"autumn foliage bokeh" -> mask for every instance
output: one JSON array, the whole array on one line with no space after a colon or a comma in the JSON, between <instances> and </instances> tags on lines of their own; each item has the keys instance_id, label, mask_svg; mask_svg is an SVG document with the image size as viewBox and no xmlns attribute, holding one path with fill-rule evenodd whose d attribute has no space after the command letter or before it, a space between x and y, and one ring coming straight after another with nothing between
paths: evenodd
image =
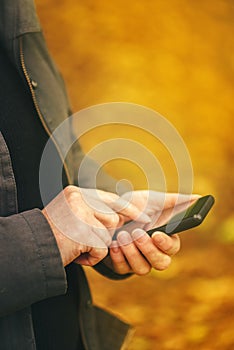
<instances>
[{"instance_id":1,"label":"autumn foliage bokeh","mask_svg":"<svg viewBox=\"0 0 234 350\"><path fill-rule=\"evenodd\" d=\"M175 127L184 139L192 159L194 174L194 192L203 194L212 193L216 198L216 205L204 224L200 227L182 235L182 250L173 260L171 267L165 272L153 272L145 277L135 277L123 282L109 281L91 270L87 270L95 301L123 317L135 326L136 332L129 345L128 350L193 350L234 350L234 297L233 263L234 247L233 179L234 175L233 158L233 117L234 113L233 94L234 62L234 5L232 0L174 0L170 1L156 0L113 1L101 0L37 0L36 4L48 45L65 79L74 111L96 104L115 101L131 102L149 107L166 117ZM99 129L86 134L80 141L87 152L96 143L108 138L113 131L126 138L126 129L112 130ZM124 164L124 177L128 176L136 188L142 188L144 180L138 170L130 164ZM169 160L164 165L169 191L176 191L175 172L171 171ZM107 165L107 171L121 179L121 163L114 162ZM150 149L152 140L145 134L145 141ZM127 135L131 138L131 129Z\"/></svg>"}]
</instances>

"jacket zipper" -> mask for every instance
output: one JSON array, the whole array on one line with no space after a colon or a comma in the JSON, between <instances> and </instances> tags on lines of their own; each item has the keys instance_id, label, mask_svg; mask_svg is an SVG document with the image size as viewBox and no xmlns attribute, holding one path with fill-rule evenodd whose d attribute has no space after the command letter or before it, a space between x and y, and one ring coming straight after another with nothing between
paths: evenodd
<instances>
[{"instance_id":1,"label":"jacket zipper","mask_svg":"<svg viewBox=\"0 0 234 350\"><path fill-rule=\"evenodd\" d=\"M45 121L39 107L35 93L33 89L29 74L28 74L24 58L23 46L22 37L19 38L20 52L20 60L22 69L27 82L30 89L31 94L34 105L39 118L43 126L43 127L48 135L52 140L58 152L60 158L63 164L66 176L67 176L68 183L71 184L72 183L71 178L69 174L68 168L66 163L65 163L62 155L58 145L52 134Z\"/></svg>"},{"instance_id":2,"label":"jacket zipper","mask_svg":"<svg viewBox=\"0 0 234 350\"><path fill-rule=\"evenodd\" d=\"M127 350L135 333L135 329L134 328L130 328L127 333L127 335L126 335L123 343L120 349L121 350Z\"/></svg>"},{"instance_id":3,"label":"jacket zipper","mask_svg":"<svg viewBox=\"0 0 234 350\"><path fill-rule=\"evenodd\" d=\"M22 37L20 37L20 42L19 40L20 48L20 60L22 69L27 82L30 89L31 94L34 105L39 118L43 126L43 127L48 135L52 140L54 144L63 163L64 169L69 183L72 184L67 165L63 160L63 157L60 150L58 145L46 123L40 110L35 93L33 89L33 88L30 77L27 71L24 58L23 46ZM131 328L128 332L124 342L122 345L121 350L123 350L127 349L128 343L129 345L130 337L131 339L134 332L133 328L132 330ZM88 346L84 330L82 326L81 319L80 322L80 328L81 336L85 349L88 349Z\"/></svg>"},{"instance_id":4,"label":"jacket zipper","mask_svg":"<svg viewBox=\"0 0 234 350\"><path fill-rule=\"evenodd\" d=\"M52 139L62 161L63 161L63 158L60 151L56 141L53 136L44 119L40 110L35 93L33 89L29 75L26 67L24 58L23 45L22 39L20 36L20 58L21 66L27 82L30 89L31 94L36 111L43 126L43 127L48 135ZM80 325L80 330L83 343L84 347L88 350L88 347L86 339L82 325ZM64 163L64 169L69 183L72 183L71 180L66 163Z\"/></svg>"}]
</instances>

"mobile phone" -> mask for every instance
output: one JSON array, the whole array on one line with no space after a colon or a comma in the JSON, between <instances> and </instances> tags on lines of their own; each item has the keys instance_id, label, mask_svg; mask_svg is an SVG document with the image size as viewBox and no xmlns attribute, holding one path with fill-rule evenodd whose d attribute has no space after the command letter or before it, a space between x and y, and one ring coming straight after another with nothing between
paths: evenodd
<instances>
[{"instance_id":1,"label":"mobile phone","mask_svg":"<svg viewBox=\"0 0 234 350\"><path fill-rule=\"evenodd\" d=\"M213 205L215 201L214 197L211 195L207 195L200 198L187 209L172 217L165 225L148 230L147 233L151 236L154 232L159 231L163 232L170 236L177 233L190 229L197 226L201 224L207 215Z\"/></svg>"}]
</instances>

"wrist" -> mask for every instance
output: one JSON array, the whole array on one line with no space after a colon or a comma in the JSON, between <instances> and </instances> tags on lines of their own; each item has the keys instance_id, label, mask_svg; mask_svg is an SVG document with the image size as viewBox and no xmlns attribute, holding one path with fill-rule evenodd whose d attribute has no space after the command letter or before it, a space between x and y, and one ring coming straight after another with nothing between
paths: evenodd
<instances>
[{"instance_id":1,"label":"wrist","mask_svg":"<svg viewBox=\"0 0 234 350\"><path fill-rule=\"evenodd\" d=\"M78 255L75 254L76 250L77 250L76 246L77 244L73 241L64 235L57 227L50 218L45 208L44 210L43 208L42 212L48 223L55 238L61 257L63 264L63 266L65 266L72 262Z\"/></svg>"}]
</instances>

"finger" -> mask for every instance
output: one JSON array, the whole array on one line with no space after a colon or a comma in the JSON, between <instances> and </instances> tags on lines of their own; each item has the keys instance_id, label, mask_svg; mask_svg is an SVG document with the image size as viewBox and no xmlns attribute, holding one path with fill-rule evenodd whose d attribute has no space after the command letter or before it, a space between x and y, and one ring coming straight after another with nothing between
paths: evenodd
<instances>
[{"instance_id":1,"label":"finger","mask_svg":"<svg viewBox=\"0 0 234 350\"><path fill-rule=\"evenodd\" d=\"M126 221L126 217L123 215L119 213L118 214L119 218L119 222L117 227L119 227L123 226Z\"/></svg>"},{"instance_id":2,"label":"finger","mask_svg":"<svg viewBox=\"0 0 234 350\"><path fill-rule=\"evenodd\" d=\"M160 226L165 224L166 223L175 215L182 213L200 197L199 195L189 195L171 194L167 194L167 199L165 199L164 207L159 211L156 211L153 216L152 214L151 220L152 220L150 224L146 227L146 231L147 230L156 226Z\"/></svg>"},{"instance_id":3,"label":"finger","mask_svg":"<svg viewBox=\"0 0 234 350\"><path fill-rule=\"evenodd\" d=\"M145 224L151 222L151 221L150 217L141 210L139 209L129 201L126 200L120 197L114 202L113 203L109 203L109 206L115 211L125 217L125 222L130 220L134 220Z\"/></svg>"},{"instance_id":4,"label":"finger","mask_svg":"<svg viewBox=\"0 0 234 350\"><path fill-rule=\"evenodd\" d=\"M188 206L190 204L197 200L201 196L197 195L190 195L178 193L167 193L161 192L149 191L147 202L150 208L154 207L154 212L159 212L163 210L170 209L172 210L174 208L187 203Z\"/></svg>"},{"instance_id":5,"label":"finger","mask_svg":"<svg viewBox=\"0 0 234 350\"><path fill-rule=\"evenodd\" d=\"M107 247L105 248L92 248L89 252L81 254L78 258L73 261L76 263L82 265L89 266L93 266L95 265L103 259L104 259L107 254L108 254L108 250Z\"/></svg>"},{"instance_id":6,"label":"finger","mask_svg":"<svg viewBox=\"0 0 234 350\"><path fill-rule=\"evenodd\" d=\"M106 228L115 230L119 225L120 219L119 215L113 211L110 212L110 209L107 210L109 210L107 213L103 212L95 212L94 215L98 221L99 220Z\"/></svg>"},{"instance_id":7,"label":"finger","mask_svg":"<svg viewBox=\"0 0 234 350\"><path fill-rule=\"evenodd\" d=\"M96 227L92 228L93 233L101 240L102 244L98 245L97 244L93 244L89 246L103 248L103 244L106 244L104 245L109 246L111 244L112 240L112 235L111 231L107 230L104 225L101 229L100 227L98 228ZM97 243L99 244L99 242Z\"/></svg>"},{"instance_id":8,"label":"finger","mask_svg":"<svg viewBox=\"0 0 234 350\"><path fill-rule=\"evenodd\" d=\"M173 206L178 206L183 204L186 203L190 203L195 201L201 197L200 195L194 194L190 194L172 193L167 193L165 196L164 204L163 205L164 209L171 208L175 207Z\"/></svg>"},{"instance_id":9,"label":"finger","mask_svg":"<svg viewBox=\"0 0 234 350\"><path fill-rule=\"evenodd\" d=\"M94 214L96 219L100 221L108 230L111 237L111 238L113 237L115 233L117 228L122 226L124 223L124 219L122 215L120 214L118 214L113 211L109 208L109 212L111 210L112 212L111 214L97 213Z\"/></svg>"},{"instance_id":10,"label":"finger","mask_svg":"<svg viewBox=\"0 0 234 350\"><path fill-rule=\"evenodd\" d=\"M107 202L103 201L100 197L99 193L104 193L105 195L105 192L92 189L80 189L82 196L82 198L86 205L93 213L96 218L101 222L108 228L116 228L119 222L119 217L117 213L111 209ZM106 195L101 197L112 197L110 193L106 193ZM115 198L119 196L113 194Z\"/></svg>"},{"instance_id":11,"label":"finger","mask_svg":"<svg viewBox=\"0 0 234 350\"><path fill-rule=\"evenodd\" d=\"M175 235L169 236L161 232L155 232L151 237L155 245L163 252L171 256L175 255L179 250L180 248L180 239L178 235Z\"/></svg>"},{"instance_id":12,"label":"finger","mask_svg":"<svg viewBox=\"0 0 234 350\"><path fill-rule=\"evenodd\" d=\"M120 274L125 274L131 272L132 272L130 265L129 265L124 256L117 242L118 241L112 241L110 248L110 255L112 262L113 267L115 271L116 272Z\"/></svg>"},{"instance_id":13,"label":"finger","mask_svg":"<svg viewBox=\"0 0 234 350\"><path fill-rule=\"evenodd\" d=\"M151 266L145 257L143 256L134 243L129 233L125 231L122 231L118 233L117 240L121 250L124 256L132 270L134 272L139 275L145 275L149 273L151 269Z\"/></svg>"},{"instance_id":14,"label":"finger","mask_svg":"<svg viewBox=\"0 0 234 350\"><path fill-rule=\"evenodd\" d=\"M85 238L86 245L90 246L91 247L95 247L102 248L110 245L112 240L112 235L110 231L104 226L102 222L100 222L95 216L90 218L91 219L91 223L86 225L90 226L89 227L89 233L87 238L87 234Z\"/></svg>"},{"instance_id":15,"label":"finger","mask_svg":"<svg viewBox=\"0 0 234 350\"><path fill-rule=\"evenodd\" d=\"M125 217L125 221L130 220L136 220L141 222L146 223L150 222L150 218L137 207L130 202L130 200L122 199L124 198L120 197L116 194L99 190L82 189L82 192L85 196L86 201L91 202L93 206L94 204L95 206L95 202L99 205L95 208L98 212L100 209L100 202L102 202L104 208L104 203L106 203L108 210L110 208L117 212Z\"/></svg>"},{"instance_id":16,"label":"finger","mask_svg":"<svg viewBox=\"0 0 234 350\"><path fill-rule=\"evenodd\" d=\"M109 205L109 203L111 203L117 200L119 197L116 193L110 192L105 191L97 189L82 189L82 192L86 195L93 198L97 200L105 203Z\"/></svg>"},{"instance_id":17,"label":"finger","mask_svg":"<svg viewBox=\"0 0 234 350\"><path fill-rule=\"evenodd\" d=\"M132 237L134 240L135 245L136 245L139 250L145 257L154 269L161 270L167 269L171 261L171 258L157 247L154 243L154 242L151 238L145 231L140 229L137 229L132 232Z\"/></svg>"}]
</instances>

